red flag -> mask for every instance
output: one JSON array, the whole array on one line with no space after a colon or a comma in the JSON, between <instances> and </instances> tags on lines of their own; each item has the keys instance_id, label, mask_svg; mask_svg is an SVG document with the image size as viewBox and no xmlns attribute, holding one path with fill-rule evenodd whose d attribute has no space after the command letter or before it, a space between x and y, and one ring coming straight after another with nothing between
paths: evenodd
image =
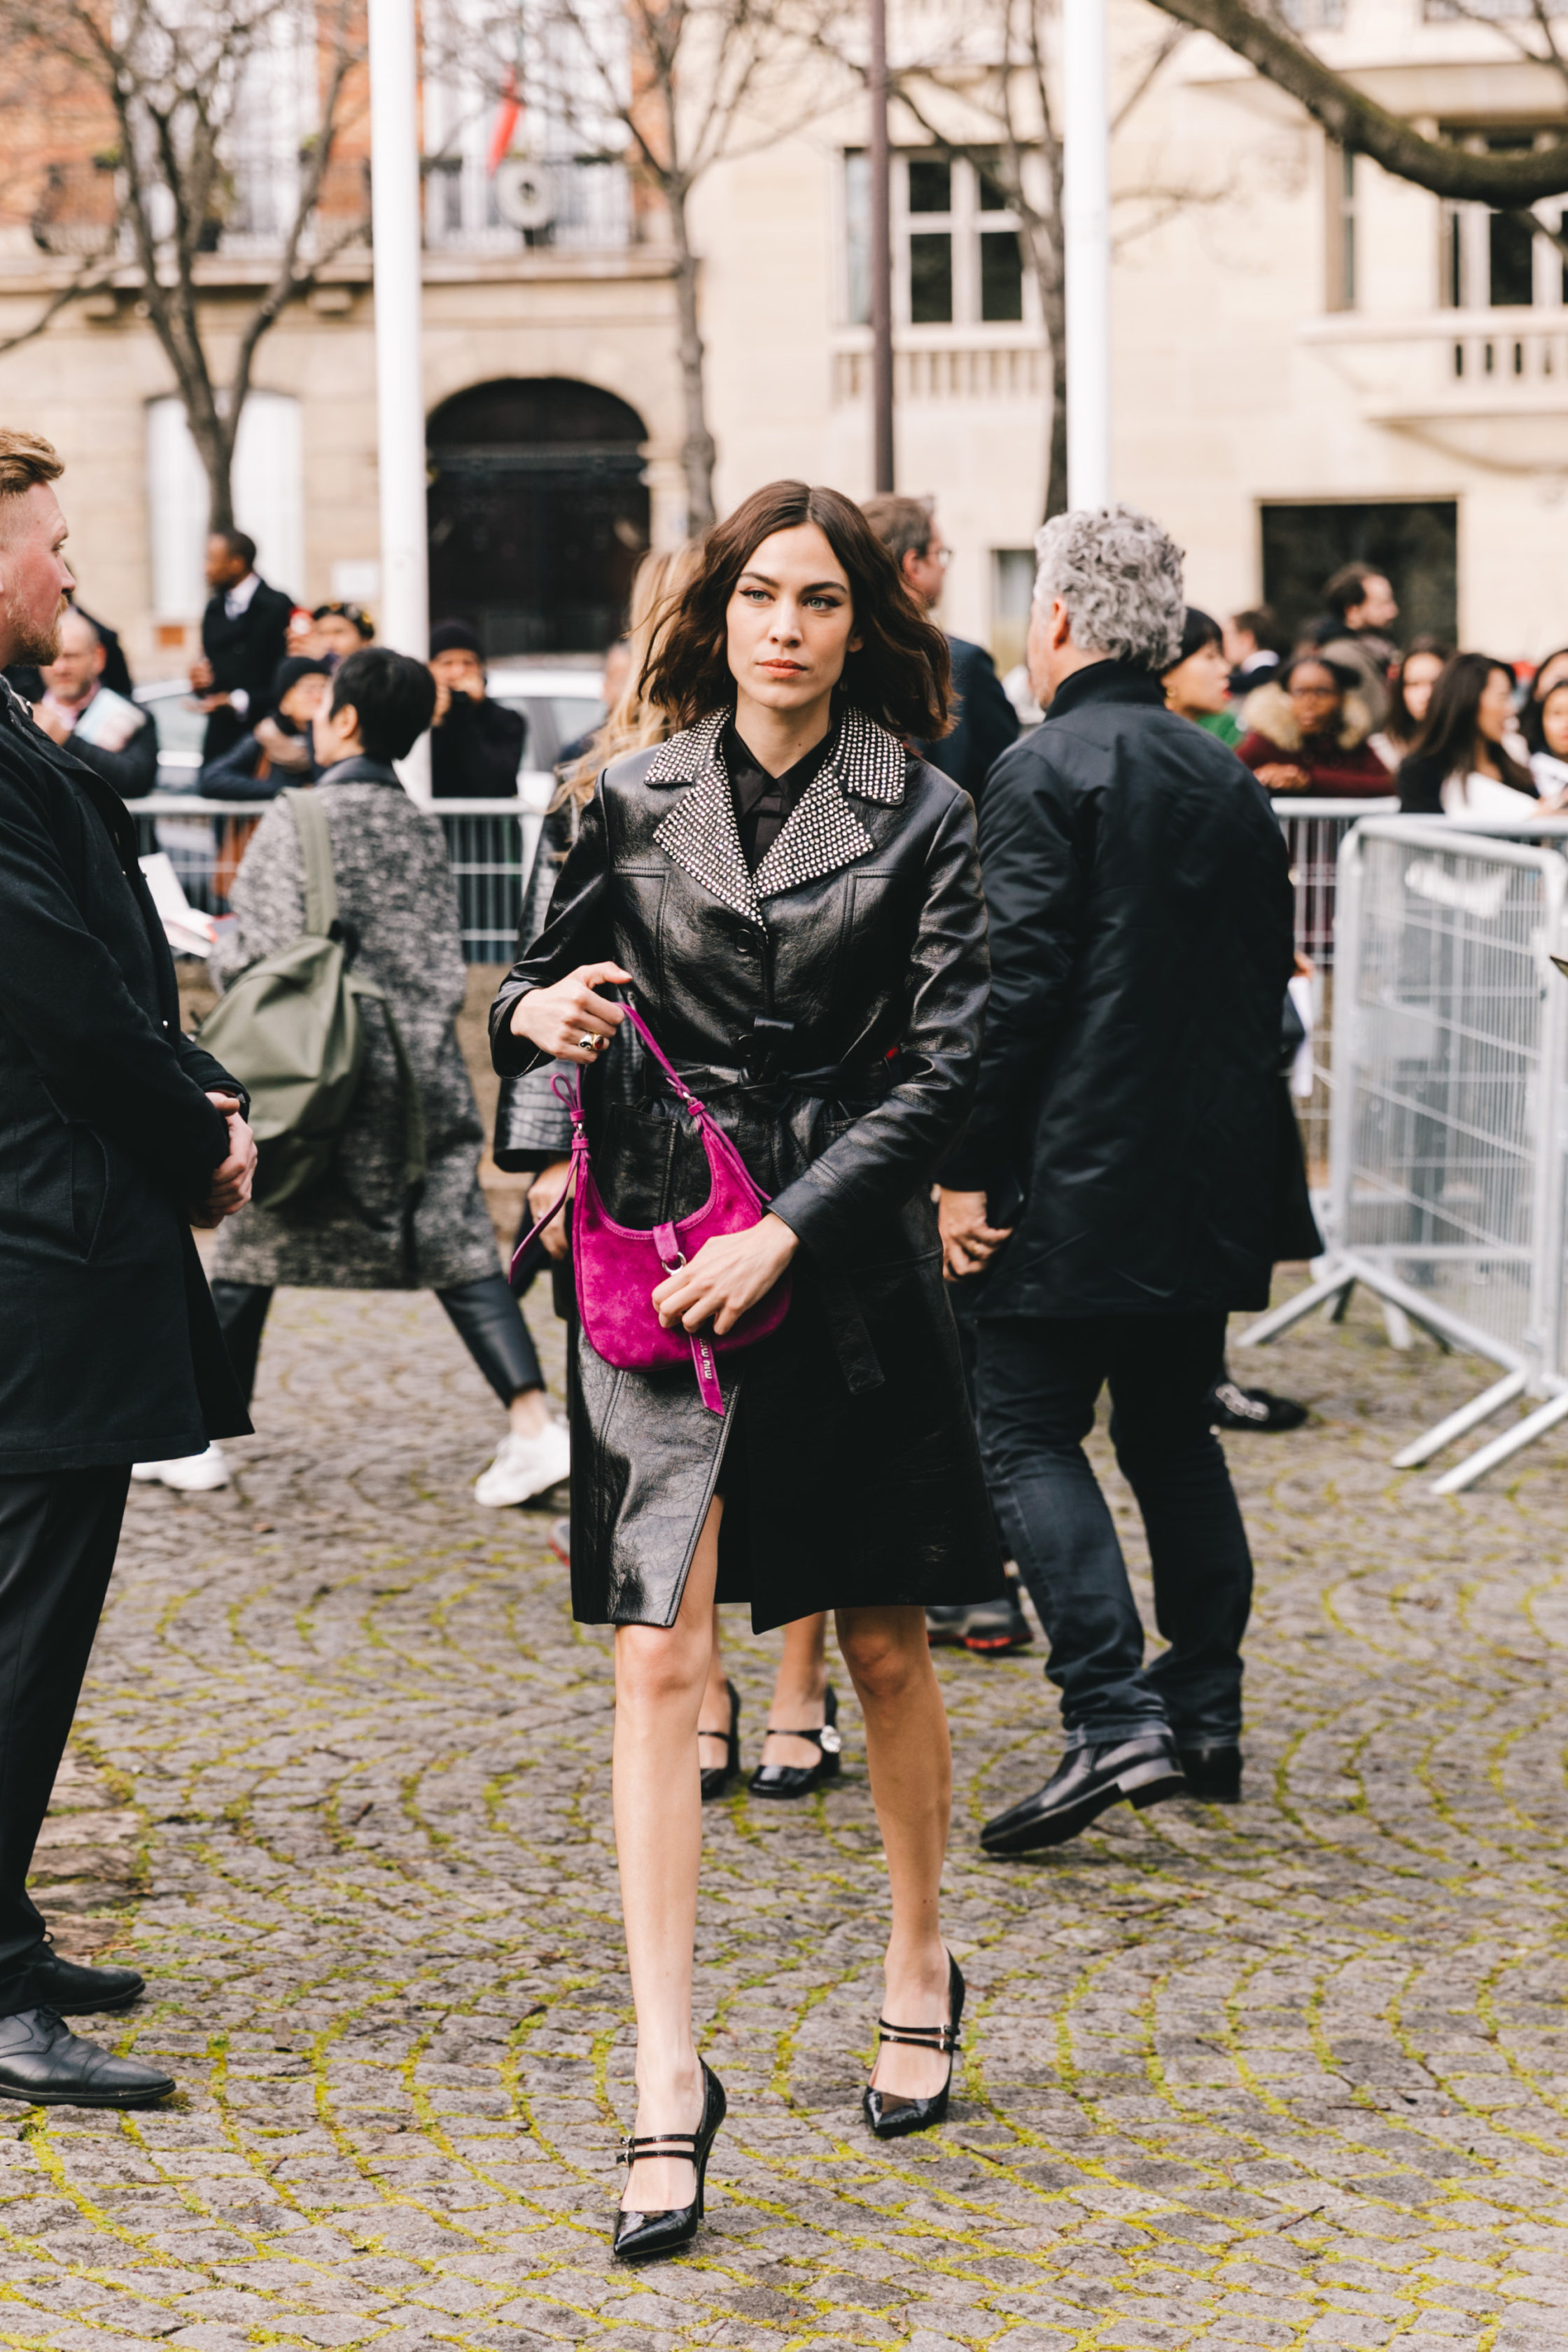
<instances>
[{"instance_id":1,"label":"red flag","mask_svg":"<svg viewBox=\"0 0 1568 2352\"><path fill-rule=\"evenodd\" d=\"M522 110L516 94L515 70L509 68L501 98L499 103L486 160L487 175L492 176L508 153Z\"/></svg>"}]
</instances>

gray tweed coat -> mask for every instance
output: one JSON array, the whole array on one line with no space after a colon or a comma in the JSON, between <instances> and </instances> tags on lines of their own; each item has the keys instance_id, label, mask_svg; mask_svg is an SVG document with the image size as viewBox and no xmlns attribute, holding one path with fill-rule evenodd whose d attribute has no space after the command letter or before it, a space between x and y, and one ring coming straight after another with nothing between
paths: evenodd
<instances>
[{"instance_id":1,"label":"gray tweed coat","mask_svg":"<svg viewBox=\"0 0 1568 2352\"><path fill-rule=\"evenodd\" d=\"M356 758L331 768L318 784L328 816L342 921L360 941L354 969L384 988L421 1090L429 1171L416 1202L404 1197L405 1120L395 1056L377 1005L364 1004L367 1049L363 1074L331 1177L305 1197L273 1210L248 1206L221 1227L211 1269L213 1278L254 1284L366 1288L449 1288L497 1273L499 1261L493 1230L477 1178L482 1126L454 1025L465 994L456 892L438 822L416 807L388 766ZM215 950L210 970L221 988L256 959L288 945L304 928L304 875L299 836L286 800L268 811L249 843L230 898L237 922Z\"/></svg>"}]
</instances>

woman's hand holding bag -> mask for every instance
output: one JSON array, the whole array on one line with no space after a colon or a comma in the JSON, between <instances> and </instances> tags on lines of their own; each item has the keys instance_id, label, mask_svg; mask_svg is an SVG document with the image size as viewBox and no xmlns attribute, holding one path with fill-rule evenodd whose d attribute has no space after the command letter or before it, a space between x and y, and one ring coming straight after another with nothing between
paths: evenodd
<instances>
[{"instance_id":1,"label":"woman's hand holding bag","mask_svg":"<svg viewBox=\"0 0 1568 2352\"><path fill-rule=\"evenodd\" d=\"M626 1018L700 1135L710 1177L708 1200L689 1215L646 1229L626 1227L609 1216L594 1179L581 1082L552 1081L573 1120L569 1177L513 1254L513 1278L531 1242L559 1215L569 1192L575 1202L572 1252L580 1319L588 1342L608 1364L628 1370L678 1361L689 1349L703 1405L719 1415L725 1411L714 1355L752 1346L778 1328L790 1306L789 1265L798 1245L795 1232L772 1213L734 1144L663 1053L639 1013L594 995L593 983L632 984L617 965L581 966L564 981L524 995L512 1015L511 1029L553 1056L588 1065ZM561 1042L577 1019L584 1024L574 1050Z\"/></svg>"},{"instance_id":2,"label":"woman's hand holding bag","mask_svg":"<svg viewBox=\"0 0 1568 2352\"><path fill-rule=\"evenodd\" d=\"M669 1329L677 1321L690 1333L710 1323L716 1337L725 1337L745 1312L769 1293L791 1262L798 1247L798 1237L782 1220L769 1212L749 1229L707 1239L689 1263L668 1276L650 1295L661 1324Z\"/></svg>"}]
</instances>

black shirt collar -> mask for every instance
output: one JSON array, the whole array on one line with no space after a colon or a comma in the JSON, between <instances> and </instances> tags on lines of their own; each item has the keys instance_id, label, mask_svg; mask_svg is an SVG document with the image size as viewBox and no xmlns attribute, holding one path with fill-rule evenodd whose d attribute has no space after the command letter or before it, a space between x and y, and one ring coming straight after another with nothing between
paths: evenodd
<instances>
[{"instance_id":1,"label":"black shirt collar","mask_svg":"<svg viewBox=\"0 0 1568 2352\"><path fill-rule=\"evenodd\" d=\"M1108 659L1092 663L1071 674L1057 689L1046 714L1047 722L1083 705L1102 702L1164 707L1164 690L1156 676L1142 665L1120 659Z\"/></svg>"},{"instance_id":2,"label":"black shirt collar","mask_svg":"<svg viewBox=\"0 0 1568 2352\"><path fill-rule=\"evenodd\" d=\"M836 746L838 730L831 727L825 737L783 774L775 777L764 771L741 737L731 717L723 729L719 750L730 780L738 830L747 866L754 871Z\"/></svg>"}]
</instances>

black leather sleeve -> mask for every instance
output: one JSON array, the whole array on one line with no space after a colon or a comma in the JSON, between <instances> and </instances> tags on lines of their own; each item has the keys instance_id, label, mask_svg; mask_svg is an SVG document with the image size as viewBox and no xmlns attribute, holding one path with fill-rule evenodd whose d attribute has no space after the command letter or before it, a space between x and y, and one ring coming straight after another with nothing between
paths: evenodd
<instances>
[{"instance_id":1,"label":"black leather sleeve","mask_svg":"<svg viewBox=\"0 0 1568 2352\"><path fill-rule=\"evenodd\" d=\"M547 1060L535 1068L504 1079L498 1099L492 1155L498 1166L510 1172L532 1173L568 1155L571 1144L571 1117L552 1086L555 1076L574 1076L571 1065ZM547 927L552 898L574 837L576 811L571 801L563 801L545 814L520 912L518 944L520 956L526 955Z\"/></svg>"},{"instance_id":2,"label":"black leather sleeve","mask_svg":"<svg viewBox=\"0 0 1568 2352\"><path fill-rule=\"evenodd\" d=\"M965 794L954 794L934 831L925 872L925 887L910 958L910 1004L900 1052L898 1082L884 1101L861 1116L772 1202L773 1213L795 1230L805 1249L826 1264L851 1255L875 1223L883 1223L932 1179L963 1124L973 1087L984 1018L988 981L985 903L981 886L973 806Z\"/></svg>"},{"instance_id":3,"label":"black leather sleeve","mask_svg":"<svg viewBox=\"0 0 1568 2352\"><path fill-rule=\"evenodd\" d=\"M1080 919L1082 866L1067 790L1030 740L999 761L985 792L981 827L992 964L991 996L974 1101L964 1136L943 1166L942 1181L954 1190L1002 1194L1016 1186L1018 1171L1027 1165L1029 1139L1019 1134L1019 1116L1038 1098L1039 1070L1061 1018Z\"/></svg>"},{"instance_id":4,"label":"black leather sleeve","mask_svg":"<svg viewBox=\"0 0 1568 2352\"><path fill-rule=\"evenodd\" d=\"M583 812L576 839L559 875L551 903L549 922L524 955L519 957L500 986L489 1016L493 1066L504 1078L548 1066L551 1058L510 1031L510 1012L520 997L532 989L552 985L584 964L613 959L609 910L609 866L602 782Z\"/></svg>"}]
</instances>

